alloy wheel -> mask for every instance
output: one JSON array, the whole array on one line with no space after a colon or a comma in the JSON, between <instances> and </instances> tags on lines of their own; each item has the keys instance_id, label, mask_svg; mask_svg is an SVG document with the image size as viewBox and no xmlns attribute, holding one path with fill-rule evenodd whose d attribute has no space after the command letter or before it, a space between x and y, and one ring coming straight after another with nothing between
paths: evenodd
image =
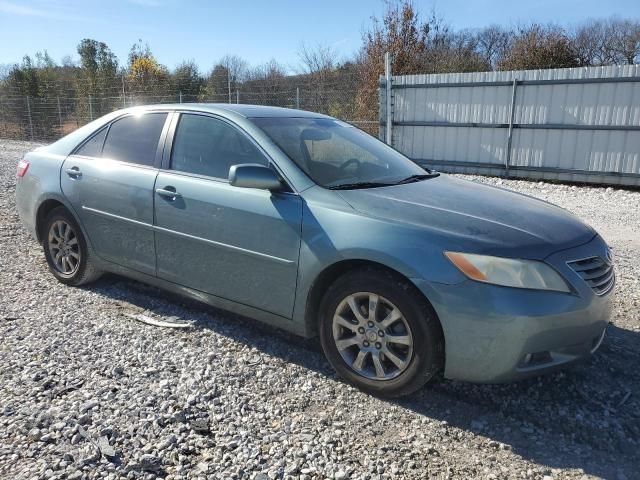
<instances>
[{"instance_id":1,"label":"alloy wheel","mask_svg":"<svg viewBox=\"0 0 640 480\"><path fill-rule=\"evenodd\" d=\"M81 253L77 235L72 226L64 220L57 220L51 224L48 235L48 244L49 252L54 268L61 274L67 276L71 276L78 270L81 259Z\"/></svg>"},{"instance_id":2,"label":"alloy wheel","mask_svg":"<svg viewBox=\"0 0 640 480\"><path fill-rule=\"evenodd\" d=\"M335 311L332 324L333 338L338 351L345 362L354 372L370 380L388 380L396 377L406 370L411 361L413 352L413 336L408 323L401 311L392 303L382 296L368 292L358 292L348 296L341 301Z\"/></svg>"}]
</instances>

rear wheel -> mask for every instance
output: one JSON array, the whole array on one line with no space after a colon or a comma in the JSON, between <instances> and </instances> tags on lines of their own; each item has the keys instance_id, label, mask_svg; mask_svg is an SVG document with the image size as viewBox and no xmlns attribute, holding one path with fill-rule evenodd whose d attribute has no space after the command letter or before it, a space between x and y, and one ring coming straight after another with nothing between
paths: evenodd
<instances>
[{"instance_id":1,"label":"rear wheel","mask_svg":"<svg viewBox=\"0 0 640 480\"><path fill-rule=\"evenodd\" d=\"M76 286L91 282L100 276L100 272L95 266L90 255L85 238L79 226L71 214L63 207L59 207L52 210L45 219L42 232L44 253L50 270L55 277L63 283Z\"/></svg>"},{"instance_id":2,"label":"rear wheel","mask_svg":"<svg viewBox=\"0 0 640 480\"><path fill-rule=\"evenodd\" d=\"M395 397L408 394L420 388L438 373L443 366L444 344L440 325L431 307L407 281L385 271L368 268L350 273L338 279L328 290L321 304L319 329L322 346L328 359L339 375L348 382L363 390L380 396Z\"/></svg>"}]
</instances>

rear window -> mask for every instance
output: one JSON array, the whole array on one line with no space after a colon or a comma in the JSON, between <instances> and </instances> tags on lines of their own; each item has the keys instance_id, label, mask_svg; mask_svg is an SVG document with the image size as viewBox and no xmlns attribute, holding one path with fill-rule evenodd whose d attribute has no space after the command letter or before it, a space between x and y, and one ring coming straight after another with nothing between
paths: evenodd
<instances>
[{"instance_id":1,"label":"rear window","mask_svg":"<svg viewBox=\"0 0 640 480\"><path fill-rule=\"evenodd\" d=\"M116 121L110 127L104 146L102 156L108 158L142 165L153 166L158 144L167 115L166 113L148 113L141 115L132 115Z\"/></svg>"}]
</instances>

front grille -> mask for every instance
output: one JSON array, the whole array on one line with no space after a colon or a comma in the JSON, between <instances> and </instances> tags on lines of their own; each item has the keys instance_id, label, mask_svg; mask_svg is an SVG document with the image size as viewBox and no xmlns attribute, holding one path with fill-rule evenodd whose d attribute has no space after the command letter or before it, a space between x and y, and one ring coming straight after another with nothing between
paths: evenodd
<instances>
[{"instance_id":1,"label":"front grille","mask_svg":"<svg viewBox=\"0 0 640 480\"><path fill-rule=\"evenodd\" d=\"M590 286L597 295L603 295L609 291L613 286L615 282L615 277L613 265L604 260L600 256L595 256L584 259L567 262L570 267Z\"/></svg>"}]
</instances>

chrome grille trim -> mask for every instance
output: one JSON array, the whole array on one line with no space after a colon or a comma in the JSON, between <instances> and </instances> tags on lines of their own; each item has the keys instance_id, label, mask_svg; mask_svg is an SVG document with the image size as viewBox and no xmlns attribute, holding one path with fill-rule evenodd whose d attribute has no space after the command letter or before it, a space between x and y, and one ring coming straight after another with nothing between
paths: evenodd
<instances>
[{"instance_id":1,"label":"chrome grille trim","mask_svg":"<svg viewBox=\"0 0 640 480\"><path fill-rule=\"evenodd\" d=\"M597 256L587 258L569 261L566 263L570 268L588 284L597 295L603 295L609 292L613 287L615 283L615 274L613 266L609 261Z\"/></svg>"}]
</instances>

